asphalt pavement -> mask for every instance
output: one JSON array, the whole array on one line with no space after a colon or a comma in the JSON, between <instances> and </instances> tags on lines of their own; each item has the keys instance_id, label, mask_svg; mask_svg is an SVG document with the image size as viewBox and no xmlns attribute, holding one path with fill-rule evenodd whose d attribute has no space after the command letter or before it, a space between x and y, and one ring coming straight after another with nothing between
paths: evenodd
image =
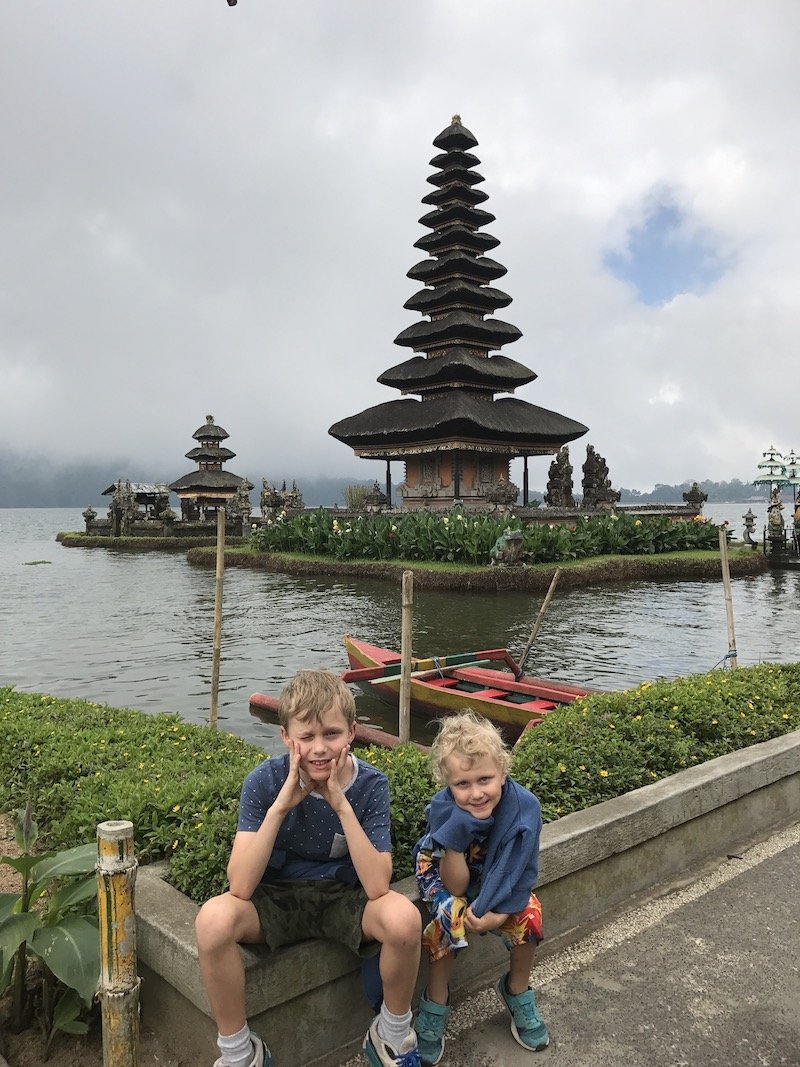
<instances>
[{"instance_id":1,"label":"asphalt pavement","mask_svg":"<svg viewBox=\"0 0 800 1067\"><path fill-rule=\"evenodd\" d=\"M661 895L628 910L560 950L543 951L532 975L538 1003L551 1035L550 1047L537 1053L521 1048L511 1035L507 1016L491 987L455 1004L448 1028L446 1049L440 1067L715 1067L792 1067L800 1066L800 822L699 872L689 873L681 884L664 887ZM364 1061L356 1057L343 1067L361 1067Z\"/></svg>"}]
</instances>

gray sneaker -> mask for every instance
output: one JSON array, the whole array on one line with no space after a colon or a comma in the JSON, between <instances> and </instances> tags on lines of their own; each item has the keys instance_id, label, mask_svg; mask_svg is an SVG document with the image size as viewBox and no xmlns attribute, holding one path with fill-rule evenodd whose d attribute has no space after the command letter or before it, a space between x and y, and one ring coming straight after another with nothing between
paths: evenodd
<instances>
[{"instance_id":1,"label":"gray sneaker","mask_svg":"<svg viewBox=\"0 0 800 1067\"><path fill-rule=\"evenodd\" d=\"M536 1007L535 994L530 987L521 994L513 995L507 991L506 976L502 976L494 987L501 1002L511 1015L511 1030L515 1039L521 1046L534 1051L541 1051L549 1045L549 1037L547 1028Z\"/></svg>"},{"instance_id":2,"label":"gray sneaker","mask_svg":"<svg viewBox=\"0 0 800 1067\"><path fill-rule=\"evenodd\" d=\"M251 1041L254 1052L253 1059L249 1062L248 1067L271 1067L272 1062L270 1052L265 1043L255 1034L251 1033ZM226 1067L224 1058L220 1057L214 1062L214 1067Z\"/></svg>"}]
</instances>

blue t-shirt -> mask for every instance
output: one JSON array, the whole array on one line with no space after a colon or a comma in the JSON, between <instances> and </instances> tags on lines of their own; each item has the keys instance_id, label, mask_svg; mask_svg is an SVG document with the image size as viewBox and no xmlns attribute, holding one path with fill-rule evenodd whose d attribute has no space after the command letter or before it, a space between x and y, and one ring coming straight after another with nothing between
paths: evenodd
<instances>
[{"instance_id":1,"label":"blue t-shirt","mask_svg":"<svg viewBox=\"0 0 800 1067\"><path fill-rule=\"evenodd\" d=\"M278 832L270 860L261 880L265 882L302 879L333 879L357 886L358 879L350 857L346 838L339 818L325 799L313 791L286 815ZM371 844L380 852L391 852L388 780L384 774L362 760L351 757L356 774L344 792ZM257 831L288 776L289 754L264 761L247 776L241 790L238 831Z\"/></svg>"}]
</instances>

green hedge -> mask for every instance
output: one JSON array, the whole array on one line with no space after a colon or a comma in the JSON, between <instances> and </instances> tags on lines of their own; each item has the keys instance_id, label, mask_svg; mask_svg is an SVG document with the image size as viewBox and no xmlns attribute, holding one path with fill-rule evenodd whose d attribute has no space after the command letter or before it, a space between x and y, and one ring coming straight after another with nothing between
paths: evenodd
<instances>
[{"instance_id":1,"label":"green hedge","mask_svg":"<svg viewBox=\"0 0 800 1067\"><path fill-rule=\"evenodd\" d=\"M0 688L0 809L9 811L23 807L28 796L48 845L59 849L94 839L97 822L109 819L131 819L141 862L168 857L171 882L198 902L224 889L227 858L235 827L239 790L245 775L265 757L260 749L231 735L187 724L174 716L144 714L79 700L66 700ZM540 797L546 821L592 805L721 754L800 728L800 663L745 668L644 685L623 693L597 694L555 712L525 734L513 752L512 774ZM410 848L423 829L425 805L435 788L425 755L412 745L391 750L371 748L358 753L388 774L392 795L392 832L397 879L411 873Z\"/></svg>"}]
</instances>

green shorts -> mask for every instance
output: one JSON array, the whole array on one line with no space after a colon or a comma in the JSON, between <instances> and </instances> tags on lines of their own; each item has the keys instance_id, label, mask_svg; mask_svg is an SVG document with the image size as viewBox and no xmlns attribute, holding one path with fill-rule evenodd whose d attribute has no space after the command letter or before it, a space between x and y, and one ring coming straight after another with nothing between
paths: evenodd
<instances>
[{"instance_id":1,"label":"green shorts","mask_svg":"<svg viewBox=\"0 0 800 1067\"><path fill-rule=\"evenodd\" d=\"M364 941L362 930L363 912L368 900L366 893L361 886L354 887L332 880L296 880L259 884L253 893L252 902L257 911L264 940L271 950L304 940L318 938L332 940L344 945L361 957L368 957L379 951L380 945L374 941Z\"/></svg>"}]
</instances>

